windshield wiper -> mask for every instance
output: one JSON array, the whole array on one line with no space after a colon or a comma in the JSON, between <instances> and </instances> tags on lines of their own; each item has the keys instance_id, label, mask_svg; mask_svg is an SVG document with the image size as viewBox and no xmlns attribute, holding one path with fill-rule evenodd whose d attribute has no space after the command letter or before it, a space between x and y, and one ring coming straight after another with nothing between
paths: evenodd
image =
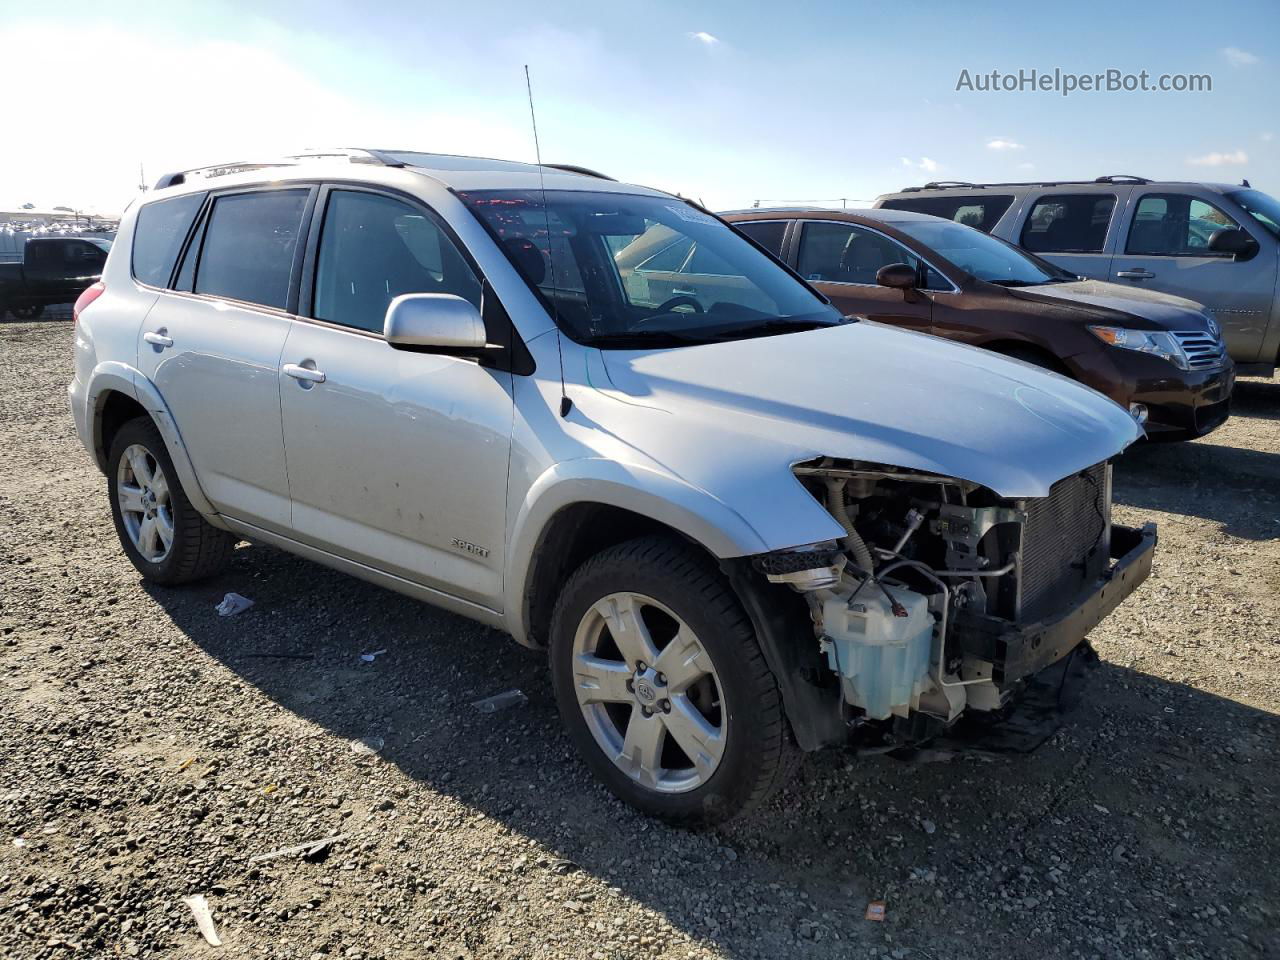
<instances>
[{"instance_id":1,"label":"windshield wiper","mask_svg":"<svg viewBox=\"0 0 1280 960\"><path fill-rule=\"evenodd\" d=\"M716 341L720 337L703 334L696 334L664 330L642 331L625 331L600 334L588 337L584 342L589 346L640 347L663 346L682 346Z\"/></svg>"},{"instance_id":2,"label":"windshield wiper","mask_svg":"<svg viewBox=\"0 0 1280 960\"><path fill-rule=\"evenodd\" d=\"M800 332L822 328L838 326L856 322L860 319L855 316L846 316L834 321L794 317L779 317L735 327L721 331L716 336L716 340L722 340L769 335L787 332Z\"/></svg>"}]
</instances>

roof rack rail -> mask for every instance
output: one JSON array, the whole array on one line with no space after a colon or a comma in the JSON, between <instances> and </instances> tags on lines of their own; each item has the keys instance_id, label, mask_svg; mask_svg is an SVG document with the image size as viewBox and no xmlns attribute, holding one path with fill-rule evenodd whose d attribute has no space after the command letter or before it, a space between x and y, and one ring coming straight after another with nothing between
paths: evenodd
<instances>
[{"instance_id":1,"label":"roof rack rail","mask_svg":"<svg viewBox=\"0 0 1280 960\"><path fill-rule=\"evenodd\" d=\"M595 178L616 182L616 179L600 172L579 165L555 163L548 163L542 165L548 168Z\"/></svg>"},{"instance_id":2,"label":"roof rack rail","mask_svg":"<svg viewBox=\"0 0 1280 960\"><path fill-rule=\"evenodd\" d=\"M222 176L259 169L291 165L286 161L262 161L258 162L234 161L191 168L166 174L160 177L153 189L158 190L186 183L189 175L198 174L208 177Z\"/></svg>"},{"instance_id":3,"label":"roof rack rail","mask_svg":"<svg viewBox=\"0 0 1280 960\"><path fill-rule=\"evenodd\" d=\"M918 186L906 187L897 192L904 193L911 193L929 190L941 190L957 188L974 189L984 189L994 187L1013 187L1030 186L1051 187L1071 185L1102 184L1150 184L1153 180L1133 175L1108 175L1089 180L1056 180L973 183L957 181L937 181Z\"/></svg>"},{"instance_id":4,"label":"roof rack rail","mask_svg":"<svg viewBox=\"0 0 1280 960\"><path fill-rule=\"evenodd\" d=\"M158 190L186 183L189 176L196 174L209 178L273 167L293 166L296 161L329 158L345 158L354 163L370 163L390 167L403 167L407 165L385 151L366 148L327 148L323 149L309 149L273 160L255 161L238 161L206 165L165 174L156 183L154 189Z\"/></svg>"}]
</instances>

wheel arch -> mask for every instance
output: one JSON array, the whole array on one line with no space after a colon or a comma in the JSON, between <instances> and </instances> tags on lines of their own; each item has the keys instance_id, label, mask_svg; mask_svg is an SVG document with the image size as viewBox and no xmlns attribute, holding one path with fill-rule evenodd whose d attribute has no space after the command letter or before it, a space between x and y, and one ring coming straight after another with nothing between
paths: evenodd
<instances>
[{"instance_id":1,"label":"wheel arch","mask_svg":"<svg viewBox=\"0 0 1280 960\"><path fill-rule=\"evenodd\" d=\"M160 393L153 383L134 368L115 362L104 362L94 369L90 382L87 399L94 458L99 468L105 472L112 438L123 423L142 415L150 417L160 432L186 495L193 506L216 526L223 526L217 519L217 512L203 492L178 427Z\"/></svg>"},{"instance_id":2,"label":"wheel arch","mask_svg":"<svg viewBox=\"0 0 1280 960\"><path fill-rule=\"evenodd\" d=\"M588 557L612 545L647 534L664 533L686 540L707 553L714 561L763 552L766 548L760 536L742 517L721 502L667 474L603 460L558 463L532 485L511 526L505 591L508 628L517 641L532 648L544 646L558 585Z\"/></svg>"},{"instance_id":3,"label":"wheel arch","mask_svg":"<svg viewBox=\"0 0 1280 960\"><path fill-rule=\"evenodd\" d=\"M1007 338L978 344L983 348L1010 358L1036 362L1029 359L1034 356L1049 370L1075 379L1075 374L1060 356L1040 343L1029 340Z\"/></svg>"}]
</instances>

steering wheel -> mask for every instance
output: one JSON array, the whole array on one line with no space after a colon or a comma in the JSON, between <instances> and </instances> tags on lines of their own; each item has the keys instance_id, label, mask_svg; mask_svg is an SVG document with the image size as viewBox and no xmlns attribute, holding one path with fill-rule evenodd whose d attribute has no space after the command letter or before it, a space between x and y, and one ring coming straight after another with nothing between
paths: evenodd
<instances>
[{"instance_id":1,"label":"steering wheel","mask_svg":"<svg viewBox=\"0 0 1280 960\"><path fill-rule=\"evenodd\" d=\"M681 294L672 297L662 303L657 309L658 314L672 312L677 306L689 306L693 308L696 313L701 314L705 312L700 302L693 296Z\"/></svg>"}]
</instances>

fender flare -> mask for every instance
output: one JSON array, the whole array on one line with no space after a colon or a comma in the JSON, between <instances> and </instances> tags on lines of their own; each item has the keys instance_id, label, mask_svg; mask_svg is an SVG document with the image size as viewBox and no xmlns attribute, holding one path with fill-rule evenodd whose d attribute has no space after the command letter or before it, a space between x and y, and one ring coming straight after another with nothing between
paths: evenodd
<instances>
[{"instance_id":1,"label":"fender flare","mask_svg":"<svg viewBox=\"0 0 1280 960\"><path fill-rule=\"evenodd\" d=\"M94 368L86 393L86 401L95 459L105 473L107 452L102 443L102 412L109 394L114 391L125 394L138 402L151 417L162 437L188 500L206 518L217 517L217 512L203 492L178 427L156 386L142 373L129 365L115 361L103 361Z\"/></svg>"},{"instance_id":2,"label":"fender flare","mask_svg":"<svg viewBox=\"0 0 1280 960\"><path fill-rule=\"evenodd\" d=\"M738 513L712 495L672 475L644 466L599 458L583 458L554 464L531 485L509 524L508 549L504 588L507 628L517 641L525 644L528 631L524 598L535 552L555 515L565 508L582 502L617 507L652 519L692 539L719 560L750 555L769 549L758 532Z\"/></svg>"}]
</instances>

